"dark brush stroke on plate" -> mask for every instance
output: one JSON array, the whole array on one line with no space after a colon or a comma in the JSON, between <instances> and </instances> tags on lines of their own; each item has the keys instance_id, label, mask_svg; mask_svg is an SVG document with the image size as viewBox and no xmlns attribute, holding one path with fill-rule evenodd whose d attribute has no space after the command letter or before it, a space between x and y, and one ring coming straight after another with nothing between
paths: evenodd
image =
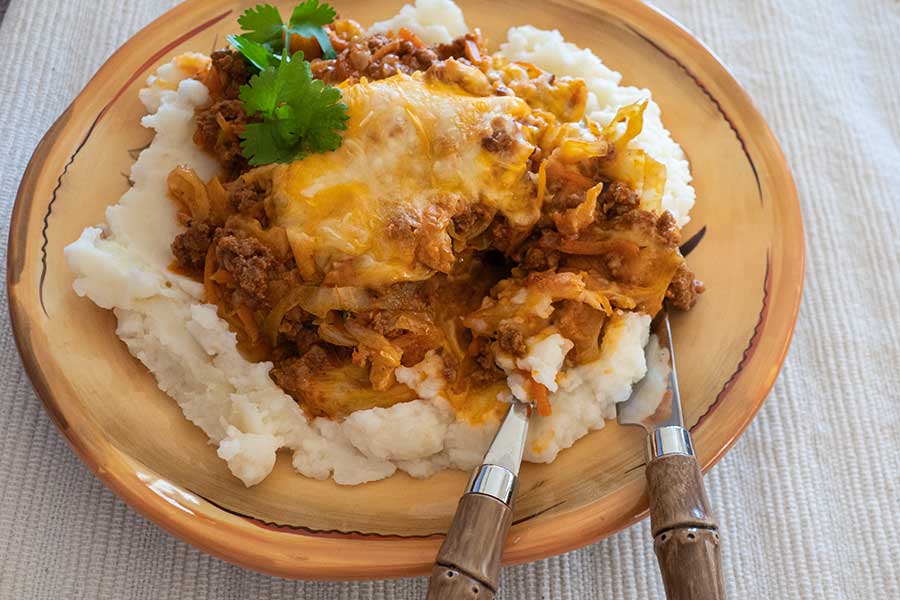
<instances>
[{"instance_id":1,"label":"dark brush stroke on plate","mask_svg":"<svg viewBox=\"0 0 900 600\"><path fill-rule=\"evenodd\" d=\"M316 537L361 539L368 538L391 539L437 539L445 535L441 532L426 534L412 534L408 535L394 534L383 534L375 532L367 533L354 530L344 531L335 529L329 530L321 530L306 526L279 523L252 516L224 506L197 492L187 489L188 492L227 513L245 520L256 526L266 529Z\"/></svg>"},{"instance_id":2,"label":"dark brush stroke on plate","mask_svg":"<svg viewBox=\"0 0 900 600\"><path fill-rule=\"evenodd\" d=\"M692 71L687 68L683 63L673 56L651 39L629 25L625 25L627 29L651 45L683 70L692 80L695 84L709 99L717 108L722 117L727 123L739 142L743 152L753 172L757 188L760 205L764 204L764 196L762 190L758 172L753 159L748 150L742 135L738 130L729 116L724 110L720 103ZM721 62L718 63L724 67Z\"/></svg>"},{"instance_id":3,"label":"dark brush stroke on plate","mask_svg":"<svg viewBox=\"0 0 900 600\"><path fill-rule=\"evenodd\" d=\"M766 267L763 285L763 297L762 304L755 327L747 346L735 371L726 382L714 401L706 411L690 429L692 433L697 429L721 402L735 385L739 376L747 363L756 351L766 322L770 306L769 298L771 289L771 258L767 250L766 259Z\"/></svg>"},{"instance_id":4,"label":"dark brush stroke on plate","mask_svg":"<svg viewBox=\"0 0 900 600\"><path fill-rule=\"evenodd\" d=\"M53 206L57 199L57 194L62 185L62 180L71 165L91 136L96 126L111 107L122 95L130 85L150 67L166 54L179 45L227 17L233 10L228 10L199 25L171 42L149 57L132 75L98 114L93 121L84 137L66 163L58 178L43 218L41 254L41 272L39 282L39 299L42 310L47 318L50 318L44 303L43 289L47 271L47 255L46 250L49 240L47 233L49 226L49 219L52 213Z\"/></svg>"},{"instance_id":5,"label":"dark brush stroke on plate","mask_svg":"<svg viewBox=\"0 0 900 600\"><path fill-rule=\"evenodd\" d=\"M707 227L705 224L700 230L693 235L680 246L679 249L683 257L686 257L696 249L704 238L707 231Z\"/></svg>"},{"instance_id":6,"label":"dark brush stroke on plate","mask_svg":"<svg viewBox=\"0 0 900 600\"><path fill-rule=\"evenodd\" d=\"M316 537L362 539L370 538L389 539L438 539L444 536L444 532L438 532L423 534L385 534L374 532L363 532L355 530L320 530L308 526L280 523L249 515L222 505L197 492L187 489L188 492L227 513L245 520L259 527L266 529ZM529 515L524 516L514 521L513 525L523 523L538 517L563 505L567 501L562 501Z\"/></svg>"}]
</instances>

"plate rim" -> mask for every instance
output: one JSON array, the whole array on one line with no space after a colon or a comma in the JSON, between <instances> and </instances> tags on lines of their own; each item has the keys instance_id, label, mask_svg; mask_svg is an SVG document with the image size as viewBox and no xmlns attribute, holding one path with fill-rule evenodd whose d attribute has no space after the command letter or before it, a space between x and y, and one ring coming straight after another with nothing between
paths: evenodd
<instances>
[{"instance_id":1,"label":"plate rim","mask_svg":"<svg viewBox=\"0 0 900 600\"><path fill-rule=\"evenodd\" d=\"M339 580L399 577L425 574L443 536L395 540L387 536L367 536L359 539L293 531L276 539L267 537L272 530L221 509L205 499L193 497L204 506L187 508L158 492L154 493L150 483L166 480L104 439L88 440L74 432L52 391L28 337L31 322L19 295L29 217L34 201L31 192L48 153L54 148L74 109L83 102L90 87L112 69L113 64L152 29L197 6L214 4L215 0L189 0L170 9L129 38L102 65L39 141L23 174L17 193L10 221L7 258L8 309L14 338L26 373L51 420L82 462L113 492L143 516L170 533L208 553L241 566L281 577L326 580ZM771 376L759 384L753 401L729 439L719 448L699 450L698 459L705 473L734 445L761 409L785 361L800 308L805 272L805 238L798 194L789 165L772 131L752 100L724 63L683 25L646 1L612 0L584 0L580 3L589 11L601 10L623 20L628 16L666 30L666 37L686 44L732 88L733 98L752 119L756 138L761 140L762 158L773 165L778 175L778 188L787 194L778 201L787 216L786 231L797 236L789 266L797 282L779 288L779 328L769 334ZM512 552L504 554L504 564L518 564L566 552L603 539L644 519L648 513L646 498L636 488L643 488L643 479L630 481L605 497L639 498L633 509L599 528L585 526L598 499L537 524L519 536ZM345 556L331 556L329 562L316 562L303 556L332 552L340 546ZM345 555L382 557L380 561L359 564ZM570 531L570 535L558 535L563 523ZM191 498L181 498L183 503L191 504ZM697 85L709 92L695 77ZM202 514L191 514L191 508Z\"/></svg>"}]
</instances>

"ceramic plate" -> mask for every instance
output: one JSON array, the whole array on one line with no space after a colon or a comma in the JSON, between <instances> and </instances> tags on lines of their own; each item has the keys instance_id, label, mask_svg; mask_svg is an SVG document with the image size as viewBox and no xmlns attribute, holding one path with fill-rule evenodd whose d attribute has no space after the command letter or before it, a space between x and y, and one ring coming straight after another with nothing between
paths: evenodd
<instances>
[{"instance_id":1,"label":"ceramic plate","mask_svg":"<svg viewBox=\"0 0 900 600\"><path fill-rule=\"evenodd\" d=\"M178 6L141 31L110 58L40 142L20 186L12 221L9 248L10 312L23 361L36 390L59 429L98 477L134 508L170 532L215 555L250 568L282 576L323 579L372 578L423 574L429 569L468 475L451 470L420 481L402 474L353 488L305 478L292 471L288 456L281 456L271 477L250 490L231 475L201 431L186 421L174 401L158 390L153 378L114 335L115 317L74 294L62 251L86 226L103 222L105 208L124 192L135 151L148 144L150 133L138 124L143 110L136 94L150 72L177 53L223 47L226 34L237 30L236 17L252 2L197 0ZM611 67L623 73L625 83L652 89L666 123L691 160L697 200L685 238L706 229L689 262L708 289L695 309L673 319L685 418L692 432L701 465L708 470L736 440L760 408L783 363L796 317L803 279L803 232L794 183L776 140L746 94L713 55L687 31L648 5L630 0L460 1L468 21L496 45L509 26L524 24L560 29L568 40L593 49ZM506 563L529 562L599 540L646 517L642 432L610 423L564 451L552 465L524 465L514 523L504 557ZM340 13L366 23L392 15L402 3L333 0Z\"/></svg>"}]
</instances>

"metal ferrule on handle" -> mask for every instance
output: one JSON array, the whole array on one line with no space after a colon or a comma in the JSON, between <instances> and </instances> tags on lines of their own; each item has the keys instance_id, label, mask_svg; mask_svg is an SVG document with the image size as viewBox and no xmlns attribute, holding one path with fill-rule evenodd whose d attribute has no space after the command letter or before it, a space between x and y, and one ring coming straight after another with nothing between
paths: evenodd
<instances>
[{"instance_id":1,"label":"metal ferrule on handle","mask_svg":"<svg viewBox=\"0 0 900 600\"><path fill-rule=\"evenodd\" d=\"M492 464L483 464L475 469L470 477L466 492L487 495L499 500L510 507L518 482L517 476L507 468Z\"/></svg>"},{"instance_id":2,"label":"metal ferrule on handle","mask_svg":"<svg viewBox=\"0 0 900 600\"><path fill-rule=\"evenodd\" d=\"M649 462L661 457L673 455L695 456L692 441L689 431L685 428L680 426L675 425L673 426L661 427L651 432L648 436L648 454Z\"/></svg>"},{"instance_id":3,"label":"metal ferrule on handle","mask_svg":"<svg viewBox=\"0 0 900 600\"><path fill-rule=\"evenodd\" d=\"M429 585L427 600L493 600L500 582L500 567L505 541L511 525L515 491L517 487L517 474L521 461L528 429L529 407L516 401L510 407L484 457L482 464L473 472L436 559Z\"/></svg>"}]
</instances>

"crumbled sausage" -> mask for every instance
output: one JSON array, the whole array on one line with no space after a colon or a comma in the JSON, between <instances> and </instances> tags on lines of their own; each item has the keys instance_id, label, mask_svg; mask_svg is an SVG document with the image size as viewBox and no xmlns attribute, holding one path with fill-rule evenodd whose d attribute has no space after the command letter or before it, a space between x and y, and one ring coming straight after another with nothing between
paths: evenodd
<instances>
[{"instance_id":1,"label":"crumbled sausage","mask_svg":"<svg viewBox=\"0 0 900 600\"><path fill-rule=\"evenodd\" d=\"M456 38L449 43L437 45L434 49L439 60L456 59L460 59L473 60L478 63L480 59L480 52L483 50L482 45L482 41L478 33L470 33ZM473 55L474 51L478 56Z\"/></svg>"},{"instance_id":2,"label":"crumbled sausage","mask_svg":"<svg viewBox=\"0 0 900 600\"><path fill-rule=\"evenodd\" d=\"M401 73L407 74L428 69L438 58L438 54L432 48L420 48L408 40L390 38L382 34L375 34L368 37L351 40L348 46L339 52L335 59L317 59L310 62L313 76L330 84L335 84L347 81L354 82L364 77L370 80L379 80Z\"/></svg>"},{"instance_id":3,"label":"crumbled sausage","mask_svg":"<svg viewBox=\"0 0 900 600\"><path fill-rule=\"evenodd\" d=\"M578 164L562 163L550 148L535 148L527 162L532 193L537 191L538 173L543 173L542 204L533 221L514 218L491 202L442 197L426 210L408 208L403 202L391 214L379 213L383 227L376 233L414 254L415 259L437 272L424 281L409 281L370 290L374 302L364 311L341 311L328 315L361 324L382 336L402 354L401 365L414 366L433 350L444 358L444 377L457 393L505 380L506 373L496 365L496 354L525 356L531 322L500 313L485 330L468 330L461 316L476 311L498 282L511 277L537 287L546 278L585 272L594 283L611 282L623 288L641 284L642 260L660 255L678 260L679 231L673 215L642 210L640 195L624 183L609 180L607 168L614 157L611 144ZM265 235L252 236L257 220L265 232L273 224L266 209L272 190L272 177L259 170L242 177L250 168L239 144L242 130L260 117L245 114L238 92L251 75L244 57L230 50L213 53L211 70L202 76L213 95L208 106L197 109L195 143L214 155L225 169L225 218L218 203L214 222L187 222L187 230L173 240L172 251L181 270L201 274L208 255L215 257L221 270L214 278L216 297L228 315L236 308L245 320L248 307L265 334L272 335L263 320L276 304L301 285L354 285L354 258L338 256L311 275L297 269L292 253ZM440 80L476 96L514 93L537 108L552 100L526 94L563 86L548 73L526 82L534 91L503 81L482 61L488 56L477 33L428 48L410 34L365 36L361 27L342 24L327 27L338 58L324 61L319 52L308 53L314 76L332 84L382 79L401 73L423 72L422 81ZM314 317L299 306L287 311L278 327L274 346L265 357L273 361L272 378L311 415L337 416L331 371L345 365L358 373L351 360L370 369L372 347L349 346L355 338L322 340ZM605 315L576 298L554 303L553 320L548 321L576 344L567 365L597 359ZM475 141L486 151L510 160L524 142L519 132L532 123L507 115L497 117L475 133ZM665 293L671 305L686 310L693 305L704 286L681 264ZM584 205L586 191L602 182L604 186L582 228L566 232L552 216ZM573 93L565 105L550 109L573 114L583 110L583 97ZM371 385L376 390L394 382L391 369L383 369ZM638 241L653 245L647 253ZM395 135L389 127L378 135Z\"/></svg>"},{"instance_id":4,"label":"crumbled sausage","mask_svg":"<svg viewBox=\"0 0 900 600\"><path fill-rule=\"evenodd\" d=\"M468 375L468 380L473 386L478 387L488 384L501 379L505 376L504 372L497 366L487 338L476 338L473 342L473 357L476 369Z\"/></svg>"},{"instance_id":5,"label":"crumbled sausage","mask_svg":"<svg viewBox=\"0 0 900 600\"><path fill-rule=\"evenodd\" d=\"M524 355L527 349L523 333L519 329L512 325L505 323L501 323L498 328L497 338L500 349L515 356L520 356Z\"/></svg>"},{"instance_id":6,"label":"crumbled sausage","mask_svg":"<svg viewBox=\"0 0 900 600\"><path fill-rule=\"evenodd\" d=\"M545 248L537 245L531 245L525 250L523 258L520 264L521 267L529 271L543 271L556 268L559 264L560 258L560 251L549 248Z\"/></svg>"},{"instance_id":7,"label":"crumbled sausage","mask_svg":"<svg viewBox=\"0 0 900 600\"><path fill-rule=\"evenodd\" d=\"M656 233L671 247L676 247L680 242L680 233L675 219L671 212L666 211L661 214L656 222Z\"/></svg>"},{"instance_id":8,"label":"crumbled sausage","mask_svg":"<svg viewBox=\"0 0 900 600\"><path fill-rule=\"evenodd\" d=\"M622 215L637 208L640 203L640 196L633 190L626 185L620 182L612 182L604 186L604 187L598 199L598 205L601 211L607 218L611 218Z\"/></svg>"},{"instance_id":9,"label":"crumbled sausage","mask_svg":"<svg viewBox=\"0 0 900 600\"><path fill-rule=\"evenodd\" d=\"M504 129L496 129L488 136L483 137L481 143L483 148L491 152L499 153L508 149L513 143L513 139Z\"/></svg>"},{"instance_id":10,"label":"crumbled sausage","mask_svg":"<svg viewBox=\"0 0 900 600\"><path fill-rule=\"evenodd\" d=\"M411 242L415 239L417 224L413 217L403 212L399 212L389 217L385 226L387 237L392 240L404 242Z\"/></svg>"},{"instance_id":11,"label":"crumbled sausage","mask_svg":"<svg viewBox=\"0 0 900 600\"><path fill-rule=\"evenodd\" d=\"M279 362L271 372L271 376L278 386L294 398L301 399L305 397L310 387L310 382L315 375L328 367L331 361L328 353L322 346L315 345L299 357L289 357Z\"/></svg>"},{"instance_id":12,"label":"crumbled sausage","mask_svg":"<svg viewBox=\"0 0 900 600\"><path fill-rule=\"evenodd\" d=\"M436 271L447 273L451 271L455 260L455 256L452 249L452 241L446 229L449 218L446 211L436 206L429 206L421 216L421 222L416 233L417 237L416 258L423 264Z\"/></svg>"},{"instance_id":13,"label":"crumbled sausage","mask_svg":"<svg viewBox=\"0 0 900 600\"><path fill-rule=\"evenodd\" d=\"M217 50L211 54L211 68L214 70L220 84L222 97L226 99L235 99L239 98L240 87L246 84L251 76L247 63L243 56L236 51L229 49Z\"/></svg>"},{"instance_id":14,"label":"crumbled sausage","mask_svg":"<svg viewBox=\"0 0 900 600\"><path fill-rule=\"evenodd\" d=\"M244 237L233 234L225 234L220 237L217 244L216 253L220 266L232 274L238 290L242 291L241 298L254 308L264 303L268 286L268 275L275 263L270 249L254 237Z\"/></svg>"},{"instance_id":15,"label":"crumbled sausage","mask_svg":"<svg viewBox=\"0 0 900 600\"><path fill-rule=\"evenodd\" d=\"M680 241L680 233L674 217L668 210L660 214L638 208L630 211L615 219L617 228L624 229L641 230L647 235L655 235L665 245L671 248L676 248Z\"/></svg>"},{"instance_id":16,"label":"crumbled sausage","mask_svg":"<svg viewBox=\"0 0 900 600\"><path fill-rule=\"evenodd\" d=\"M242 153L239 135L243 130L247 120L241 100L221 100L205 108L198 109L196 113L197 128L194 139L199 146L216 156L225 169L229 179L233 178L238 174L248 168L248 164ZM226 126L223 130L223 121Z\"/></svg>"},{"instance_id":17,"label":"crumbled sausage","mask_svg":"<svg viewBox=\"0 0 900 600\"><path fill-rule=\"evenodd\" d=\"M705 291L705 287L702 281L695 279L694 274L690 271L685 263L681 263L672 280L666 293L671 305L681 310L688 310L693 307L696 302L699 295Z\"/></svg>"},{"instance_id":18,"label":"crumbled sausage","mask_svg":"<svg viewBox=\"0 0 900 600\"><path fill-rule=\"evenodd\" d=\"M229 190L228 198L233 210L244 215L258 220L263 227L267 226L269 221L265 206L265 200L271 191L271 180L267 178L255 178L249 182L243 178L237 180Z\"/></svg>"},{"instance_id":19,"label":"crumbled sausage","mask_svg":"<svg viewBox=\"0 0 900 600\"><path fill-rule=\"evenodd\" d=\"M171 245L172 251L178 265L189 272L196 273L202 272L208 250L213 238L213 230L207 221L190 221L187 225L187 230L177 235Z\"/></svg>"},{"instance_id":20,"label":"crumbled sausage","mask_svg":"<svg viewBox=\"0 0 900 600\"><path fill-rule=\"evenodd\" d=\"M278 333L282 338L295 344L298 354L304 354L320 339L316 329L312 323L312 316L299 307L295 307L286 313L279 327Z\"/></svg>"},{"instance_id":21,"label":"crumbled sausage","mask_svg":"<svg viewBox=\"0 0 900 600\"><path fill-rule=\"evenodd\" d=\"M493 218L493 213L486 206L478 204L479 205L468 205L460 212L452 218L453 229L458 237L468 239L484 230L490 223Z\"/></svg>"}]
</instances>

